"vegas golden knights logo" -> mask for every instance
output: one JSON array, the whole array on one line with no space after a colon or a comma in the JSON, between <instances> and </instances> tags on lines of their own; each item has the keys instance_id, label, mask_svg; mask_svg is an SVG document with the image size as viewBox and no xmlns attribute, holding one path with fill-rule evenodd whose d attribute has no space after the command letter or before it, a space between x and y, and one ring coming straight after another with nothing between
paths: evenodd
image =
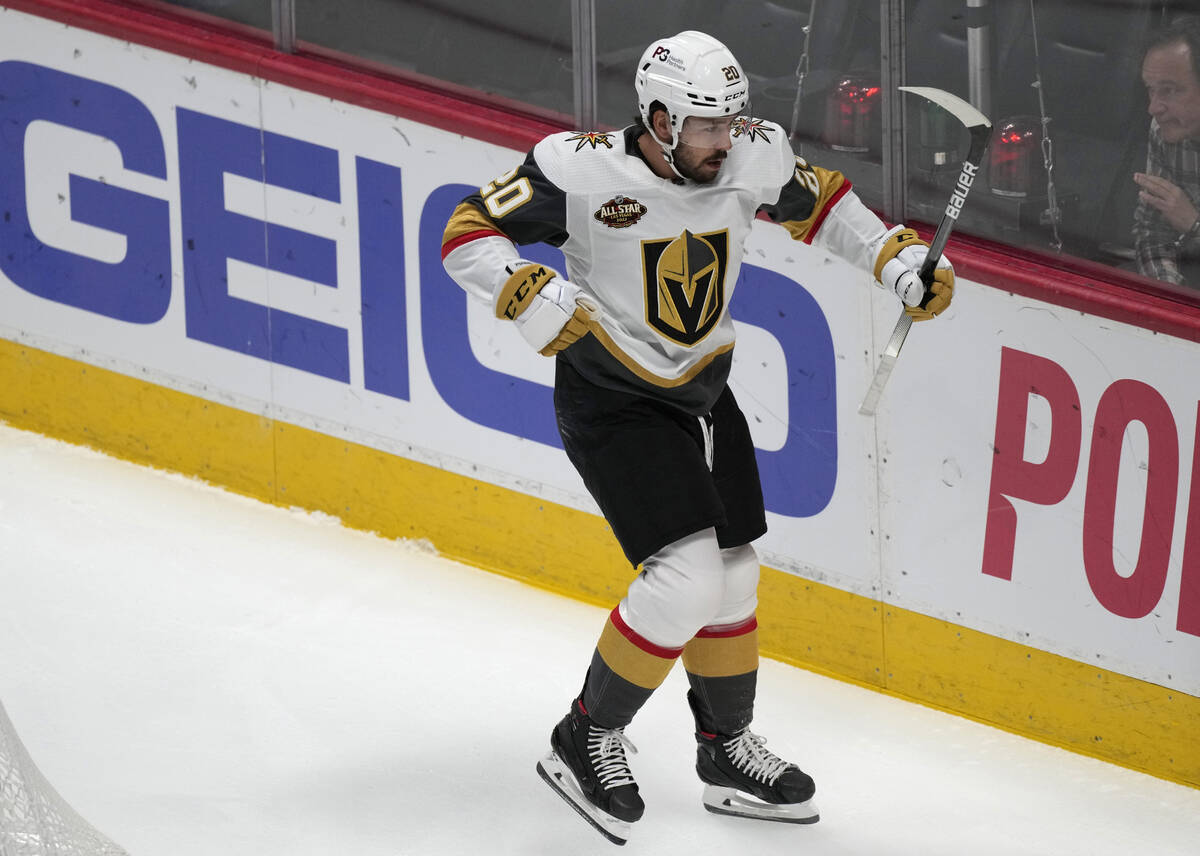
<instances>
[{"instance_id":1,"label":"vegas golden knights logo","mask_svg":"<svg viewBox=\"0 0 1200 856\"><path fill-rule=\"evenodd\" d=\"M698 234L685 230L678 238L642 242L647 320L650 326L669 339L687 346L695 345L710 332L720 318L724 305L724 278L726 269L728 236L727 230Z\"/></svg>"}]
</instances>

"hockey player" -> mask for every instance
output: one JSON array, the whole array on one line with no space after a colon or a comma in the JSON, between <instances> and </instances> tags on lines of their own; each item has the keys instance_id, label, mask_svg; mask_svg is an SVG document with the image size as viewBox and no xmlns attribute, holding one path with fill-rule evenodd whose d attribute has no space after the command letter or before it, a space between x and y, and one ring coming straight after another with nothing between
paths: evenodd
<instances>
[{"instance_id":1,"label":"hockey player","mask_svg":"<svg viewBox=\"0 0 1200 856\"><path fill-rule=\"evenodd\" d=\"M444 267L467 292L494 307L541 354L556 357L555 410L564 447L638 574L604 625L578 696L550 735L551 751L537 766L541 776L612 842L623 843L645 808L626 756L626 726L680 658L687 674L704 805L714 812L801 823L816 822L813 778L766 749L763 739L750 731L758 662L756 610L759 563L751 543L767 530L751 433L726 381L731 367L735 331L728 308L753 220L761 210L800 241L815 243L868 270L900 298L916 321L934 317L950 303L955 276L943 260L928 291L916 275L928 248L910 228L888 228L860 202L845 177L795 158L779 125L741 115L749 98L746 75L728 48L707 34L689 31L655 41L642 56L634 77L641 121L618 132L565 132L543 138L520 165L468 197L454 211L443 236ZM523 259L515 246L541 241L562 248L567 274Z\"/></svg>"}]
</instances>

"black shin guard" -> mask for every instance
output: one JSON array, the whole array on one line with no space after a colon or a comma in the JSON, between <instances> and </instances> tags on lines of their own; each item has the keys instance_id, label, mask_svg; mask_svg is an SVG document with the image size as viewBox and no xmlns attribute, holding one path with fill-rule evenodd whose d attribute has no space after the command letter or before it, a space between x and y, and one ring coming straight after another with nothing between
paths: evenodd
<instances>
[{"instance_id":1,"label":"black shin guard","mask_svg":"<svg viewBox=\"0 0 1200 856\"><path fill-rule=\"evenodd\" d=\"M687 675L691 689L688 693L688 701L696 721L697 730L714 734L735 734L747 728L752 721L755 696L757 671L739 675L715 678L704 677L688 671Z\"/></svg>"}]
</instances>

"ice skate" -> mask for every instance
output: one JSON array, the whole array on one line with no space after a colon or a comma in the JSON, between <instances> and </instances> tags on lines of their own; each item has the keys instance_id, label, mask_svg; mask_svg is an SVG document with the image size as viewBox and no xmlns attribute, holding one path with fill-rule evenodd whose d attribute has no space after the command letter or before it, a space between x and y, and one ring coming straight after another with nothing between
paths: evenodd
<instances>
[{"instance_id":1,"label":"ice skate","mask_svg":"<svg viewBox=\"0 0 1200 856\"><path fill-rule=\"evenodd\" d=\"M791 823L809 824L819 821L819 813L812 801L816 786L811 777L765 748L765 739L746 729L735 735L720 735L697 731L697 773L705 785L702 799L706 809L713 813Z\"/></svg>"},{"instance_id":2,"label":"ice skate","mask_svg":"<svg viewBox=\"0 0 1200 856\"><path fill-rule=\"evenodd\" d=\"M551 733L551 752L537 764L538 774L586 820L611 842L622 846L628 838L631 824L642 817L644 805L626 759L625 750L636 751L620 729L604 729L594 724L578 699L572 703L572 709Z\"/></svg>"}]
</instances>

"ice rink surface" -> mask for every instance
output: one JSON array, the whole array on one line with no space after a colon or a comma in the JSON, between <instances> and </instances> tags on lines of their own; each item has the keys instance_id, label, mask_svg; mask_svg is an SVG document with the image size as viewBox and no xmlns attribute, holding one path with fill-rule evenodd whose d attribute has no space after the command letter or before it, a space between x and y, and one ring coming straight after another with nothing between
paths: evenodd
<instances>
[{"instance_id":1,"label":"ice rink surface","mask_svg":"<svg viewBox=\"0 0 1200 856\"><path fill-rule=\"evenodd\" d=\"M1055 856L1194 856L1200 852L1200 792L772 661L763 661L755 730L817 778L821 822L811 827L712 816L701 808L684 679L678 666L627 732L640 751L630 759L648 809L622 852L585 825L534 773L551 729L577 690L606 612L438 557L430 549L347 530L330 518L266 505L185 479L0 425L0 698L37 766L77 811L135 856L462 856L643 853L658 856L720 854Z\"/></svg>"}]
</instances>

